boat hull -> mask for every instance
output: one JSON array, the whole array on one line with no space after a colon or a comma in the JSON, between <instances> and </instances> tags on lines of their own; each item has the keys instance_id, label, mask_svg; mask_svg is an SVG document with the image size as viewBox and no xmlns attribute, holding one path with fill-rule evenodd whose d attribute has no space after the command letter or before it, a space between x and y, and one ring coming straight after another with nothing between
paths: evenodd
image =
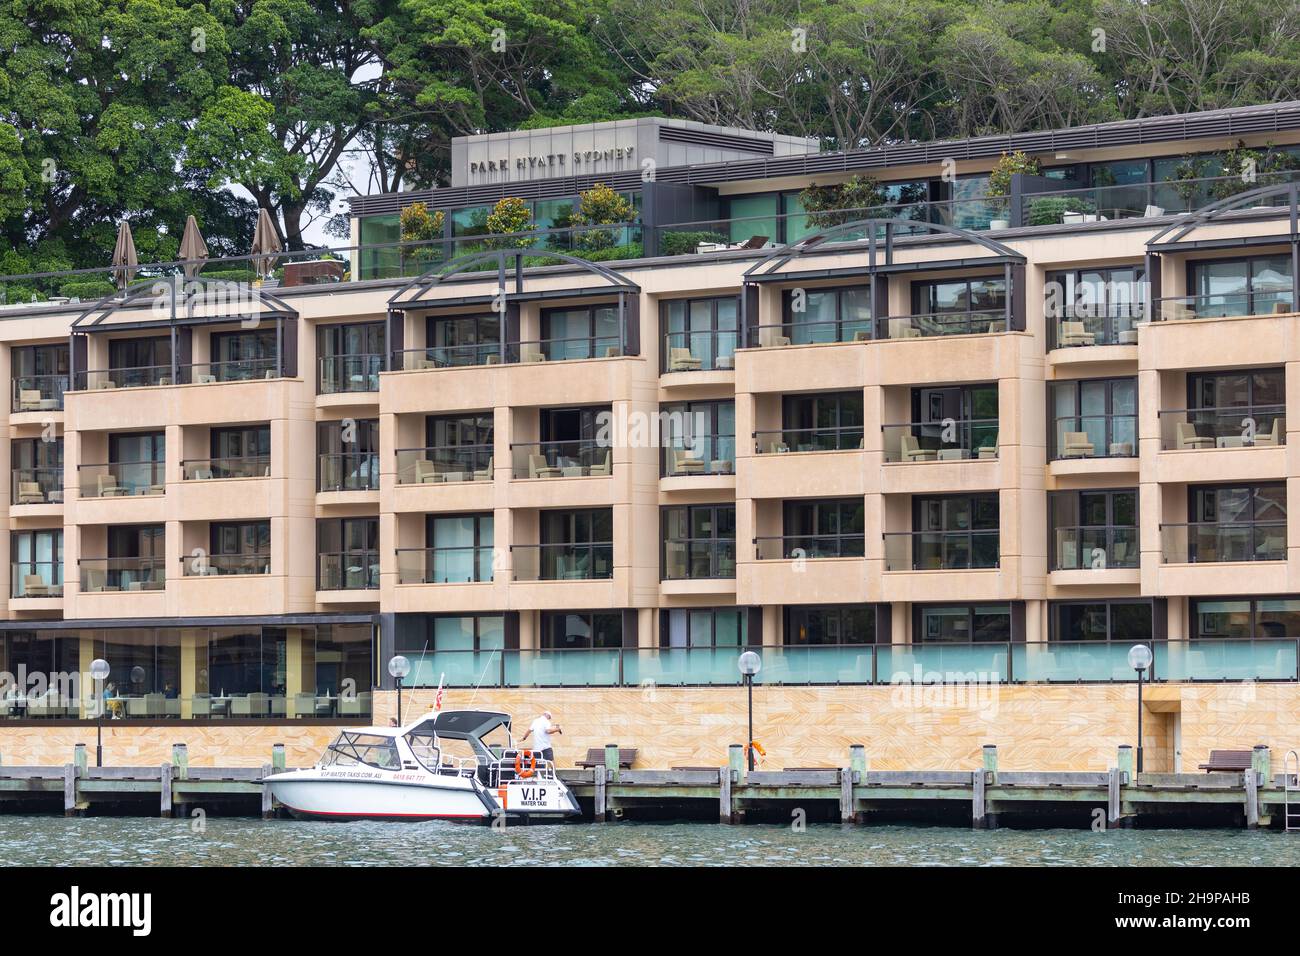
<instances>
[{"instance_id":1,"label":"boat hull","mask_svg":"<svg viewBox=\"0 0 1300 956\"><path fill-rule=\"evenodd\" d=\"M482 821L489 819L490 810L472 786L450 786L433 783L400 782L377 779L357 781L285 774L267 778L266 783L275 799L294 816L300 818L345 820L384 819L426 820L439 819ZM459 778L452 778L451 782L460 783Z\"/></svg>"}]
</instances>

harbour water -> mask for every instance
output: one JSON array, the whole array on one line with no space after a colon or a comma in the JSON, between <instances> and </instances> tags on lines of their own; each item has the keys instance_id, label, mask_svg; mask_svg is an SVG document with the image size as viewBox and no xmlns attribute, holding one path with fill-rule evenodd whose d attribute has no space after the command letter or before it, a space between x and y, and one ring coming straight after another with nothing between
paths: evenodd
<instances>
[{"instance_id":1,"label":"harbour water","mask_svg":"<svg viewBox=\"0 0 1300 956\"><path fill-rule=\"evenodd\" d=\"M325 823L231 818L185 819L29 816L4 816L0 818L0 861L10 865L127 866L137 865L324 866L408 865L773 866L823 865L964 866L1300 866L1300 835L1239 829L1165 830L976 830L943 827L899 826L844 827L812 823L802 830L774 825L723 826L705 823L632 823L513 827L501 831L455 823Z\"/></svg>"}]
</instances>

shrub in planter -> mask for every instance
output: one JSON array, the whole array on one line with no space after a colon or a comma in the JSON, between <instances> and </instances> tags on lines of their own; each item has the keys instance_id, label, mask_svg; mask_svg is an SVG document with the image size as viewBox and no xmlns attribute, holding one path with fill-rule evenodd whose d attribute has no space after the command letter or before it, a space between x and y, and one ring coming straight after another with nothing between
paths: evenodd
<instances>
[{"instance_id":1,"label":"shrub in planter","mask_svg":"<svg viewBox=\"0 0 1300 956\"><path fill-rule=\"evenodd\" d=\"M880 207L887 205L888 197L877 179L868 175L855 175L844 183L826 186L811 184L799 194L800 204L807 214L807 223L818 228L827 228L872 217Z\"/></svg>"},{"instance_id":2,"label":"shrub in planter","mask_svg":"<svg viewBox=\"0 0 1300 956\"><path fill-rule=\"evenodd\" d=\"M623 230L611 227L632 222L636 217L635 205L624 196L602 183L597 183L589 189L579 194L578 206L570 220L574 226L592 226L607 227L575 231L575 250L598 250L613 247L618 239L622 238Z\"/></svg>"},{"instance_id":3,"label":"shrub in planter","mask_svg":"<svg viewBox=\"0 0 1300 956\"><path fill-rule=\"evenodd\" d=\"M496 204L485 220L489 236L485 241L488 248L499 249L526 248L532 245L536 237L527 237L493 238L521 232L529 232L535 230L531 208L528 202L518 197L503 197Z\"/></svg>"},{"instance_id":4,"label":"shrub in planter","mask_svg":"<svg viewBox=\"0 0 1300 956\"><path fill-rule=\"evenodd\" d=\"M400 227L400 237L402 242L429 242L442 238L445 216L442 210L430 212L425 202L416 202L402 210L399 217ZM402 258L419 261L430 261L442 258L442 248L440 244L433 243L402 250Z\"/></svg>"},{"instance_id":5,"label":"shrub in planter","mask_svg":"<svg viewBox=\"0 0 1300 956\"><path fill-rule=\"evenodd\" d=\"M660 254L666 256L693 254L700 244L711 243L718 244L727 242L727 237L719 233L705 230L706 231L676 231L663 233L660 239Z\"/></svg>"},{"instance_id":6,"label":"shrub in planter","mask_svg":"<svg viewBox=\"0 0 1300 956\"><path fill-rule=\"evenodd\" d=\"M1027 225L1063 224L1065 213L1087 213L1092 211L1090 204L1077 197L1043 197L1030 200Z\"/></svg>"}]
</instances>

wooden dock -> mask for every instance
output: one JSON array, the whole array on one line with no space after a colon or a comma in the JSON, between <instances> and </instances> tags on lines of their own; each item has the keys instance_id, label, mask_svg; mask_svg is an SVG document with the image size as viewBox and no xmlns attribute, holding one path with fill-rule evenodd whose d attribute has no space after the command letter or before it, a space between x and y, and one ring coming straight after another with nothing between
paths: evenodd
<instances>
[{"instance_id":1,"label":"wooden dock","mask_svg":"<svg viewBox=\"0 0 1300 956\"><path fill-rule=\"evenodd\" d=\"M1134 772L1132 748L1119 747L1115 765L1105 772L1001 771L995 746L984 747L981 767L971 770L871 770L862 745L852 747L843 768L746 771L742 746L730 746L725 768L619 769L617 746L609 745L604 767L559 771L595 823L647 817L705 819L734 824L757 818L788 821L802 812L808 820L835 820L851 826L878 820L967 822L974 828L991 828L1008 822L1038 825L1068 814L1098 829L1127 827L1139 822L1164 826L1235 823L1251 828L1282 825L1287 794L1284 774L1275 774L1269 748L1254 747L1252 768L1246 772L1181 774ZM191 768L185 744L176 744L170 762L154 767L90 767L84 745L76 746L72 762L60 767L0 766L0 813L62 809L69 817L87 813L154 813L166 817L198 810L271 818L282 812L261 782L267 774L285 769L284 747L276 744L269 762L258 768ZM1297 781L1292 774L1290 798L1297 801Z\"/></svg>"}]
</instances>

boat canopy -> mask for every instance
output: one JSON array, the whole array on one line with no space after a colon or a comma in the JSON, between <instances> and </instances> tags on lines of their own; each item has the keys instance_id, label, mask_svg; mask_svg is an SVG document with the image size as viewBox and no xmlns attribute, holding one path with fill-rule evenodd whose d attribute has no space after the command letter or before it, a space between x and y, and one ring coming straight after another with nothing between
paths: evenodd
<instances>
[{"instance_id":1,"label":"boat canopy","mask_svg":"<svg viewBox=\"0 0 1300 956\"><path fill-rule=\"evenodd\" d=\"M484 738L499 727L503 727L509 732L511 724L511 717L504 713L481 711L446 711L428 717L410 729L409 733L418 735L432 732L439 737L449 739L475 740Z\"/></svg>"}]
</instances>

